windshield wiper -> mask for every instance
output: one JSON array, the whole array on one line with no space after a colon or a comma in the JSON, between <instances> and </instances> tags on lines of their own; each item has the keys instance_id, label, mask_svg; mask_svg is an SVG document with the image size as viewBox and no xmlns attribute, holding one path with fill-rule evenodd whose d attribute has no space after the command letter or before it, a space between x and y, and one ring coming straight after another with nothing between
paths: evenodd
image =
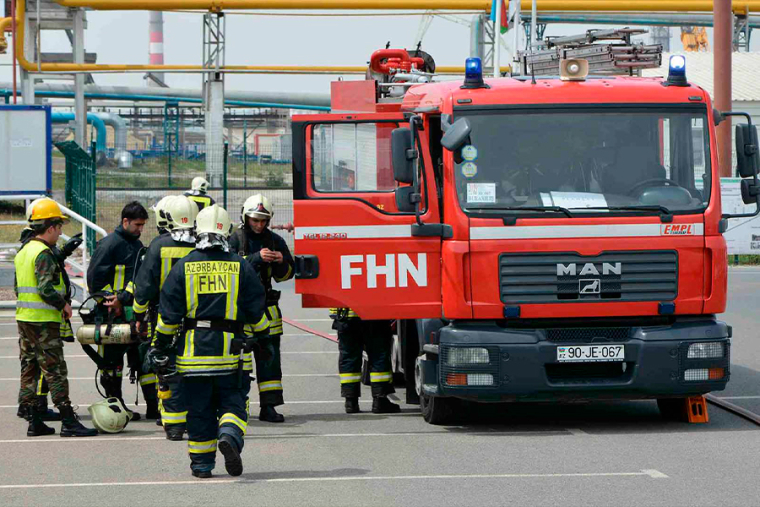
<instances>
[{"instance_id":1,"label":"windshield wiper","mask_svg":"<svg viewBox=\"0 0 760 507\"><path fill-rule=\"evenodd\" d=\"M569 209L563 207L557 206L533 207L514 206L512 207L494 207L472 208L467 209L471 211L528 211L551 212L557 212L565 214L568 217L572 219L573 215Z\"/></svg>"},{"instance_id":2,"label":"windshield wiper","mask_svg":"<svg viewBox=\"0 0 760 507\"><path fill-rule=\"evenodd\" d=\"M621 211L645 211L660 212L660 217L662 222L668 222L672 221L672 212L667 207L660 205L642 205L640 206L623 206L601 207L574 208L572 209L587 210L598 210Z\"/></svg>"}]
</instances>

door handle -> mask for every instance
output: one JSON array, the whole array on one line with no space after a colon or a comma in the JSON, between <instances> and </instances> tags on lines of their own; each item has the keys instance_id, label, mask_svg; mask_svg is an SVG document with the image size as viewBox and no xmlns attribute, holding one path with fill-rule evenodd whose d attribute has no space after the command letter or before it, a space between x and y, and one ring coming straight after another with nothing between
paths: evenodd
<instances>
[{"instance_id":1,"label":"door handle","mask_svg":"<svg viewBox=\"0 0 760 507\"><path fill-rule=\"evenodd\" d=\"M313 255L297 255L295 258L295 279L316 279L319 275L319 260L317 256Z\"/></svg>"}]
</instances>

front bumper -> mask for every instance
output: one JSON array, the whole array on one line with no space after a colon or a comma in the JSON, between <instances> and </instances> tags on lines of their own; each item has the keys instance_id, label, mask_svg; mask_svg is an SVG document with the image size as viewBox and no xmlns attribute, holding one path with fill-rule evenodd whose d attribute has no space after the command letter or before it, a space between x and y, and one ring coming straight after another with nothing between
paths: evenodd
<instances>
[{"instance_id":1,"label":"front bumper","mask_svg":"<svg viewBox=\"0 0 760 507\"><path fill-rule=\"evenodd\" d=\"M622 399L637 399L694 396L724 389L729 379L731 327L724 323L710 318L686 318L667 325L618 328L584 328L520 329L499 327L495 323L457 322L442 328L438 335L437 354L429 353L420 360L422 388L426 395L452 397L486 402L513 401L536 401ZM626 347L623 362L561 363L557 361L557 346L622 344ZM451 364L447 359L455 347L481 347L488 350L488 364ZM696 342L716 342L722 344L723 357L706 359L688 359L687 354L689 345ZM685 380L685 370L713 371L717 368L722 369L722 376L713 380ZM476 384L492 377L492 385L452 385L452 375L470 379Z\"/></svg>"}]
</instances>

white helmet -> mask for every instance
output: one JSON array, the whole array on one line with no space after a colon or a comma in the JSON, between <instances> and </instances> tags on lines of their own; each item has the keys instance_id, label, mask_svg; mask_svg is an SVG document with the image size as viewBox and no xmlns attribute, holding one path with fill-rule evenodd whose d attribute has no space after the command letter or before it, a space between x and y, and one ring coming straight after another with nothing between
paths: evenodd
<instances>
[{"instance_id":1,"label":"white helmet","mask_svg":"<svg viewBox=\"0 0 760 507\"><path fill-rule=\"evenodd\" d=\"M165 216L161 213L165 208L166 203L175 196L167 195L160 199L155 205L150 208L156 215L156 226L160 229L166 229L168 225L168 222Z\"/></svg>"},{"instance_id":2,"label":"white helmet","mask_svg":"<svg viewBox=\"0 0 760 507\"><path fill-rule=\"evenodd\" d=\"M209 185L208 181L202 177L196 177L192 180L191 187L191 191L198 191L204 193L206 193Z\"/></svg>"},{"instance_id":3,"label":"white helmet","mask_svg":"<svg viewBox=\"0 0 760 507\"><path fill-rule=\"evenodd\" d=\"M163 208L159 213L166 221L166 228L170 230L190 229L194 228L196 216L198 215L198 208L196 204L184 195L172 196L164 203Z\"/></svg>"},{"instance_id":4,"label":"white helmet","mask_svg":"<svg viewBox=\"0 0 760 507\"><path fill-rule=\"evenodd\" d=\"M91 415L93 424L100 432L109 433L118 433L124 430L131 419L132 415L126 408L118 398L112 397L103 400L88 407L88 411Z\"/></svg>"},{"instance_id":5,"label":"white helmet","mask_svg":"<svg viewBox=\"0 0 760 507\"><path fill-rule=\"evenodd\" d=\"M241 221L245 222L245 217L251 217L259 219L271 219L273 216L273 206L269 199L261 194L257 194L250 197L244 202L241 213Z\"/></svg>"},{"instance_id":6,"label":"white helmet","mask_svg":"<svg viewBox=\"0 0 760 507\"><path fill-rule=\"evenodd\" d=\"M215 204L216 205L208 206L198 213L196 219L196 232L198 235L206 233L209 234L216 234L227 238L231 232L232 226L229 215L225 209Z\"/></svg>"}]
</instances>

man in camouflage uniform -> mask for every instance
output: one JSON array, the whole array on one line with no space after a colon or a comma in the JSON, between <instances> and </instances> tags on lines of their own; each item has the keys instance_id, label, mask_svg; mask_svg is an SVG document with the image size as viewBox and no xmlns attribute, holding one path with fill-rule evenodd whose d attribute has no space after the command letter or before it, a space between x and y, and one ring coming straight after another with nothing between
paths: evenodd
<instances>
[{"instance_id":1,"label":"man in camouflage uniform","mask_svg":"<svg viewBox=\"0 0 760 507\"><path fill-rule=\"evenodd\" d=\"M23 367L20 379L20 404L26 406L30 414L27 436L40 436L53 434L55 430L45 425L42 419L42 410L37 399L37 385L41 370L49 386L52 398L62 417L61 436L97 436L97 430L85 428L79 421L70 402L66 363L64 359L61 325L72 316L72 309L66 298L65 288L60 265L51 249L59 239L65 218L55 200L43 199L34 205L28 218L35 236L25 243L14 259L15 271L14 289L17 295L16 316L19 334L20 357Z\"/></svg>"}]
</instances>

